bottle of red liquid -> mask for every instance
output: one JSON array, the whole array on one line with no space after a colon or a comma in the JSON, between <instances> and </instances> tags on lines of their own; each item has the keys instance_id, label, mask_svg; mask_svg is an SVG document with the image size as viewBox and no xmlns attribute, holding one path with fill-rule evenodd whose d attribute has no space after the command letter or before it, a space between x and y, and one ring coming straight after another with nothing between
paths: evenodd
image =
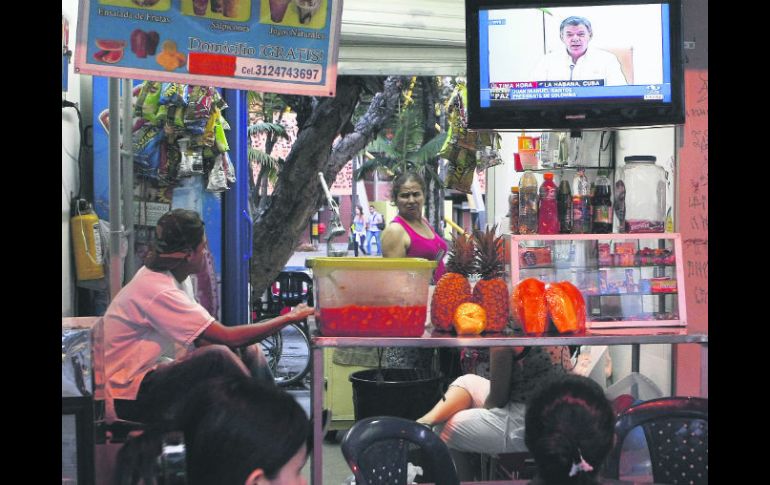
<instances>
[{"instance_id":1,"label":"bottle of red liquid","mask_svg":"<svg viewBox=\"0 0 770 485\"><path fill-rule=\"evenodd\" d=\"M560 233L567 234L572 233L573 219L573 204L571 188L567 179L563 175L562 177L557 194L558 215L560 226Z\"/></svg>"},{"instance_id":2,"label":"bottle of red liquid","mask_svg":"<svg viewBox=\"0 0 770 485\"><path fill-rule=\"evenodd\" d=\"M553 173L547 172L544 175L544 180L539 189L538 226L537 234L559 234L559 226L557 196L557 187L553 180Z\"/></svg>"}]
</instances>

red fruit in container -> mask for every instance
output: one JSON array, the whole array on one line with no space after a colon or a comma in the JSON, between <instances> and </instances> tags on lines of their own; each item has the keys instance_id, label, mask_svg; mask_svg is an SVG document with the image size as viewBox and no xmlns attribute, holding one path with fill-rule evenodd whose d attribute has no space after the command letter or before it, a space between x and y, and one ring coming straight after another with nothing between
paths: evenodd
<instances>
[{"instance_id":1,"label":"red fruit in container","mask_svg":"<svg viewBox=\"0 0 770 485\"><path fill-rule=\"evenodd\" d=\"M545 284L534 278L526 278L518 283L513 289L510 302L511 304L511 312L514 318L521 326L525 333L532 334L537 334L545 332L547 321L548 312L545 294Z\"/></svg>"}]
</instances>

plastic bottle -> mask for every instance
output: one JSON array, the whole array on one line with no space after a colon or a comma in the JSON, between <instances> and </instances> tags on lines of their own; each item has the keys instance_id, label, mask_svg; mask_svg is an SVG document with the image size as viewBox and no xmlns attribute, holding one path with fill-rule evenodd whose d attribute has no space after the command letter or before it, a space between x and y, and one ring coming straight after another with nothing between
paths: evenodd
<instances>
[{"instance_id":1,"label":"plastic bottle","mask_svg":"<svg viewBox=\"0 0 770 485\"><path fill-rule=\"evenodd\" d=\"M518 234L519 228L519 186L511 186L511 192L509 196L509 214L508 212L510 233L513 234Z\"/></svg>"},{"instance_id":2,"label":"plastic bottle","mask_svg":"<svg viewBox=\"0 0 770 485\"><path fill-rule=\"evenodd\" d=\"M559 225L559 232L563 234L567 234L572 232L573 220L572 192L571 191L570 185L566 178L562 176L557 195L557 201Z\"/></svg>"},{"instance_id":3,"label":"plastic bottle","mask_svg":"<svg viewBox=\"0 0 770 485\"><path fill-rule=\"evenodd\" d=\"M611 182L602 172L597 178L595 182L595 189L592 200L592 231L595 233L611 233L613 225L612 202L612 191Z\"/></svg>"},{"instance_id":4,"label":"plastic bottle","mask_svg":"<svg viewBox=\"0 0 770 485\"><path fill-rule=\"evenodd\" d=\"M90 204L85 200L77 200L77 215L72 218L70 223L73 243L73 249L75 257L77 281L100 279L105 276L103 265L103 254L99 229L99 218L93 211Z\"/></svg>"},{"instance_id":5,"label":"plastic bottle","mask_svg":"<svg viewBox=\"0 0 770 485\"><path fill-rule=\"evenodd\" d=\"M539 196L538 213L538 234L559 234L559 225L557 201L557 187L553 180L553 173L547 172L543 174L544 180L539 189L538 198Z\"/></svg>"},{"instance_id":6,"label":"plastic bottle","mask_svg":"<svg viewBox=\"0 0 770 485\"><path fill-rule=\"evenodd\" d=\"M536 177L532 171L527 170L522 176L519 185L519 234L537 234L538 218L538 185Z\"/></svg>"},{"instance_id":7,"label":"plastic bottle","mask_svg":"<svg viewBox=\"0 0 770 485\"><path fill-rule=\"evenodd\" d=\"M591 208L590 185L583 169L579 169L573 180L572 196L573 208L572 233L577 234L591 233Z\"/></svg>"},{"instance_id":8,"label":"plastic bottle","mask_svg":"<svg viewBox=\"0 0 770 485\"><path fill-rule=\"evenodd\" d=\"M666 176L664 167L656 165L656 156L629 156L624 158L625 164L623 178L626 187L625 204L626 208L625 219L625 231L631 233L663 232L665 228L666 214Z\"/></svg>"}]
</instances>

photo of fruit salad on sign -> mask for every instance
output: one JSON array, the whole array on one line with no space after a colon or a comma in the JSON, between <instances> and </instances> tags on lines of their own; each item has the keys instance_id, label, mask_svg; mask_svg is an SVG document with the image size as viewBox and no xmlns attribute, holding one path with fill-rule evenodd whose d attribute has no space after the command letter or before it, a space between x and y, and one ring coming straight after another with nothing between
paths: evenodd
<instances>
[{"instance_id":1,"label":"photo of fruit salad on sign","mask_svg":"<svg viewBox=\"0 0 770 485\"><path fill-rule=\"evenodd\" d=\"M311 29L323 29L326 25L326 21L328 4L327 0L270 0L261 2L260 11L260 23L275 24L284 26L310 28Z\"/></svg>"},{"instance_id":2,"label":"photo of fruit salad on sign","mask_svg":"<svg viewBox=\"0 0 770 485\"><path fill-rule=\"evenodd\" d=\"M251 17L251 0L181 0L181 11L183 15L230 21L245 22L249 21Z\"/></svg>"},{"instance_id":3,"label":"photo of fruit salad on sign","mask_svg":"<svg viewBox=\"0 0 770 485\"><path fill-rule=\"evenodd\" d=\"M122 7L139 8L157 11L163 11L168 10L171 6L171 0L98 0L98 4L103 5Z\"/></svg>"}]
</instances>

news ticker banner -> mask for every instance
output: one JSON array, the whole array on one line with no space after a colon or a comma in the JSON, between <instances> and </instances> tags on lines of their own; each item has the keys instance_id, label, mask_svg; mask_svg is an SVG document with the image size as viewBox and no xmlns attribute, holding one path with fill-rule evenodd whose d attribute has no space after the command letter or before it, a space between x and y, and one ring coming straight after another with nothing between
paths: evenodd
<instances>
[{"instance_id":1,"label":"news ticker banner","mask_svg":"<svg viewBox=\"0 0 770 485\"><path fill-rule=\"evenodd\" d=\"M603 78L598 80L562 81L537 81L490 83L490 88L481 90L481 107L489 107L494 101L575 98L596 98L600 97L619 98L627 97L655 101L671 102L671 87L669 83L660 84L617 86L605 86Z\"/></svg>"},{"instance_id":2,"label":"news ticker banner","mask_svg":"<svg viewBox=\"0 0 770 485\"><path fill-rule=\"evenodd\" d=\"M77 73L110 77L201 85L287 94L319 96L334 96L336 87L338 44L343 0L80 0L74 68Z\"/></svg>"}]
</instances>

